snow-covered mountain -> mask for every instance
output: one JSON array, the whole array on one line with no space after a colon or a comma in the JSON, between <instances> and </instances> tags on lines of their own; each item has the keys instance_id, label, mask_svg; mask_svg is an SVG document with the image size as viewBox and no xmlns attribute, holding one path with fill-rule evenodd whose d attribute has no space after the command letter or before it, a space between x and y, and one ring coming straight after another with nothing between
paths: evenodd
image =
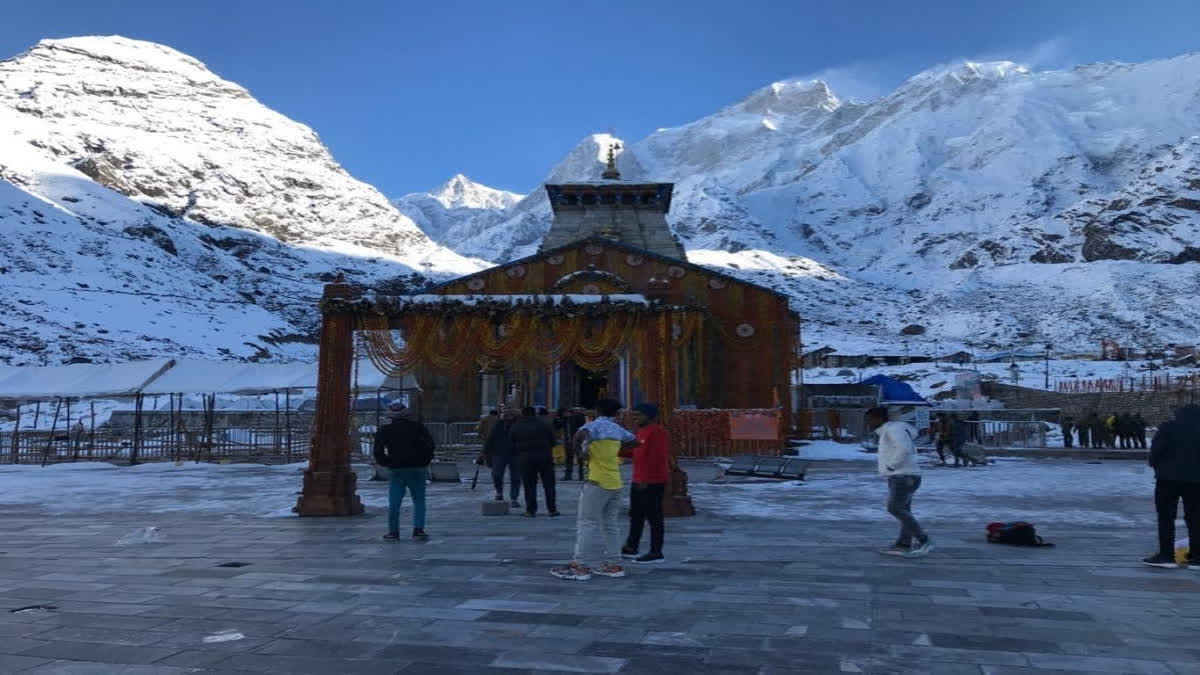
<instances>
[{"instance_id":1,"label":"snow-covered mountain","mask_svg":"<svg viewBox=\"0 0 1200 675\"><path fill-rule=\"evenodd\" d=\"M476 227L485 228L493 224L503 212L521 200L522 195L492 188L473 181L461 174L457 174L430 193L411 193L392 202L401 213L407 216L432 240L444 243L451 240L446 237L455 224L466 221L472 221Z\"/></svg>"},{"instance_id":2,"label":"snow-covered mountain","mask_svg":"<svg viewBox=\"0 0 1200 675\"><path fill-rule=\"evenodd\" d=\"M194 59L163 46L114 36L44 40L28 51L0 64L0 288L0 314L0 359L20 363L196 354L242 358L311 357L319 286L339 272L362 284L396 289L417 288L429 281L479 269L482 265L434 243L372 187L354 179L337 164L310 129L264 107L239 86L219 78Z\"/></svg>"},{"instance_id":3,"label":"snow-covered mountain","mask_svg":"<svg viewBox=\"0 0 1200 675\"><path fill-rule=\"evenodd\" d=\"M1141 64L1104 64L1040 73L1009 63L969 64L919 74L886 96L867 102L841 101L826 83L799 80L774 83L711 115L624 146L616 160L625 180L665 180L677 183L669 220L694 260L788 292L805 318L805 342L894 348L903 327L915 352L942 346L1051 342L1063 349L1092 349L1103 336L1144 346L1196 342L1200 290L1200 54ZM310 129L270 110L193 59L161 45L113 37L47 40L0 65L0 343L0 361L23 363L194 354L240 358L310 357L319 286L338 272L363 285L397 291L533 253L550 225L550 208L540 186L523 197L455 177L429 194L409 194L393 202L344 172ZM547 173L546 182L599 179L612 136L588 136Z\"/></svg>"},{"instance_id":4,"label":"snow-covered mountain","mask_svg":"<svg viewBox=\"0 0 1200 675\"><path fill-rule=\"evenodd\" d=\"M777 82L710 116L629 144L618 158L624 179L674 180L677 189L669 220L694 259L791 292L812 329L805 342L894 344L902 327L917 323L927 330L920 340L970 344L1053 343L1065 349L1093 349L1103 337L1144 345L1196 341L1200 307L1189 300L1200 292L1200 127L1200 53L1136 65L1098 64L1061 71L1035 72L1013 63L972 63L920 73L883 98L867 102L841 101L824 81ZM500 214L486 213L453 225L457 251L498 261L530 253L550 225L550 210L540 189ZM548 177L548 181L599 179L609 136L585 138Z\"/></svg>"}]
</instances>

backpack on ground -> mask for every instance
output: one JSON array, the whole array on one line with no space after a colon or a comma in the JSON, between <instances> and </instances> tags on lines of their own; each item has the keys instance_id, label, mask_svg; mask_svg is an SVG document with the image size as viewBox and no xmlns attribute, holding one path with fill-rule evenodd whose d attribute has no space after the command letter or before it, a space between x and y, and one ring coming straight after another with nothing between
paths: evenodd
<instances>
[{"instance_id":1,"label":"backpack on ground","mask_svg":"<svg viewBox=\"0 0 1200 675\"><path fill-rule=\"evenodd\" d=\"M998 522L990 523L987 527L987 539L990 543L1005 544L1017 546L1030 546L1039 547L1054 546L1054 544L1045 542L1041 537L1037 535L1035 527L1027 522L1017 521L1004 523Z\"/></svg>"}]
</instances>

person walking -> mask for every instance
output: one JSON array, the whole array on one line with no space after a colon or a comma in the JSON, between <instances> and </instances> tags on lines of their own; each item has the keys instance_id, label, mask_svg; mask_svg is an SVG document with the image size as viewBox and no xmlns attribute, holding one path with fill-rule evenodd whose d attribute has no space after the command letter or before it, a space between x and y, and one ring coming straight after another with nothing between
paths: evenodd
<instances>
[{"instance_id":1,"label":"person walking","mask_svg":"<svg viewBox=\"0 0 1200 675\"><path fill-rule=\"evenodd\" d=\"M616 400L602 399L596 403L597 417L579 430L575 439L581 446L580 456L587 465L587 479L583 484L579 501L576 540L572 560L565 566L552 569L551 574L559 579L586 580L593 574L610 577L623 577L627 574L620 562L620 532L619 517L622 482L619 467L621 450L631 448L635 440L634 435L619 425L614 418L622 407ZM595 559L599 564L592 568L587 563L594 558L590 552L598 543L601 553Z\"/></svg>"},{"instance_id":2,"label":"person walking","mask_svg":"<svg viewBox=\"0 0 1200 675\"><path fill-rule=\"evenodd\" d=\"M632 558L635 563L644 564L663 562L664 520L663 503L670 474L670 459L668 431L659 423L657 406L649 403L642 403L634 407L633 420L638 429L635 435L636 445L629 453L633 460L633 476L630 494L630 519L629 532L621 552L623 557ZM650 549L645 555L638 555L643 529L648 521L650 532Z\"/></svg>"},{"instance_id":3,"label":"person walking","mask_svg":"<svg viewBox=\"0 0 1200 675\"><path fill-rule=\"evenodd\" d=\"M1073 419L1069 416L1063 416L1060 421L1063 440L1063 446L1066 450L1072 448L1074 425Z\"/></svg>"},{"instance_id":4,"label":"person walking","mask_svg":"<svg viewBox=\"0 0 1200 675\"><path fill-rule=\"evenodd\" d=\"M935 450L938 456L937 466L946 466L945 452L950 449L951 443L951 438L950 425L948 417L945 413L940 413L936 417L931 430L935 443Z\"/></svg>"},{"instance_id":5,"label":"person walking","mask_svg":"<svg viewBox=\"0 0 1200 675\"><path fill-rule=\"evenodd\" d=\"M560 515L557 509L554 466L552 453L555 442L555 435L551 427L536 414L531 406L522 410L521 416L511 427L510 434L514 453L521 471L525 496L525 511L523 515L527 517L535 517L538 509L537 486L540 477L543 487L547 510L550 516L555 517Z\"/></svg>"},{"instance_id":6,"label":"person walking","mask_svg":"<svg viewBox=\"0 0 1200 675\"><path fill-rule=\"evenodd\" d=\"M510 431L517 416L515 409L508 408L504 410L500 420L493 429L485 444L483 453L486 464L491 467L494 487L496 492L495 501L504 501L504 479L506 471L510 478L510 495L511 505L515 508L522 506L518 500L520 492L521 481L518 463L519 459L515 454Z\"/></svg>"},{"instance_id":7,"label":"person walking","mask_svg":"<svg viewBox=\"0 0 1200 675\"><path fill-rule=\"evenodd\" d=\"M1114 413L1104 418L1104 431L1105 445L1110 449L1117 448L1118 415Z\"/></svg>"},{"instance_id":8,"label":"person walking","mask_svg":"<svg viewBox=\"0 0 1200 675\"><path fill-rule=\"evenodd\" d=\"M1188 567L1200 571L1200 484L1200 406L1188 405L1176 411L1174 419L1161 425L1151 443L1149 462L1155 473L1155 502L1158 530L1158 553L1141 561L1146 565L1165 568L1176 568L1175 554L1175 524L1179 502L1183 502L1184 518L1188 532L1189 542Z\"/></svg>"},{"instance_id":9,"label":"person walking","mask_svg":"<svg viewBox=\"0 0 1200 675\"><path fill-rule=\"evenodd\" d=\"M886 477L888 482L888 511L900 524L900 532L895 542L880 552L885 554L912 557L923 557L934 549L932 540L923 530L911 511L913 495L920 488L921 478L915 445L916 431L911 425L898 421L889 421L887 408L878 407L868 410L866 417L869 427L878 434L878 470L880 475Z\"/></svg>"},{"instance_id":10,"label":"person walking","mask_svg":"<svg viewBox=\"0 0 1200 675\"><path fill-rule=\"evenodd\" d=\"M399 539L399 513L406 490L410 494L413 502L413 525L412 538L417 541L426 541L430 537L425 533L427 468L434 456L435 443L428 429L416 420L410 409L400 402L394 402L388 406L391 417L391 421L376 432L373 454L377 464L389 470L388 515L388 530L383 538L393 540Z\"/></svg>"}]
</instances>

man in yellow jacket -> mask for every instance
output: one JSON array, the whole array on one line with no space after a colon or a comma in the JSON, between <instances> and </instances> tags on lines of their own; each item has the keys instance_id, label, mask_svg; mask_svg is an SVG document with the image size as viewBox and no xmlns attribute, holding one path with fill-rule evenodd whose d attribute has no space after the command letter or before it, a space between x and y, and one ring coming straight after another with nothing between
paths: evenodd
<instances>
[{"instance_id":1,"label":"man in yellow jacket","mask_svg":"<svg viewBox=\"0 0 1200 675\"><path fill-rule=\"evenodd\" d=\"M614 418L621 408L620 402L604 398L596 403L597 417L579 430L575 438L582 446L580 457L587 467L586 480L582 488L578 505L577 534L572 561L567 566L552 569L551 574L558 578L572 580L587 580L594 574L610 577L625 577L625 570L619 563L621 559L621 525L620 518L622 487L620 468L620 456L622 451L633 446L635 438L633 434L619 425ZM596 559L597 565L589 567L590 552L598 542L602 552Z\"/></svg>"}]
</instances>

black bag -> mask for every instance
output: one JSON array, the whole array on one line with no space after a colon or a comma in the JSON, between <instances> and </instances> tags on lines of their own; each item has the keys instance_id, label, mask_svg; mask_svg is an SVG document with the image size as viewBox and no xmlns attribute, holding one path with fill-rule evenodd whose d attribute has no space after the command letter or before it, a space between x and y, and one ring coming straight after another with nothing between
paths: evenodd
<instances>
[{"instance_id":1,"label":"black bag","mask_svg":"<svg viewBox=\"0 0 1200 675\"><path fill-rule=\"evenodd\" d=\"M1017 521L1004 523L998 522L990 523L987 527L987 539L990 543L1005 544L1017 546L1030 546L1039 547L1054 546L1054 544L1045 542L1041 537L1037 535L1035 527L1027 522Z\"/></svg>"}]
</instances>

